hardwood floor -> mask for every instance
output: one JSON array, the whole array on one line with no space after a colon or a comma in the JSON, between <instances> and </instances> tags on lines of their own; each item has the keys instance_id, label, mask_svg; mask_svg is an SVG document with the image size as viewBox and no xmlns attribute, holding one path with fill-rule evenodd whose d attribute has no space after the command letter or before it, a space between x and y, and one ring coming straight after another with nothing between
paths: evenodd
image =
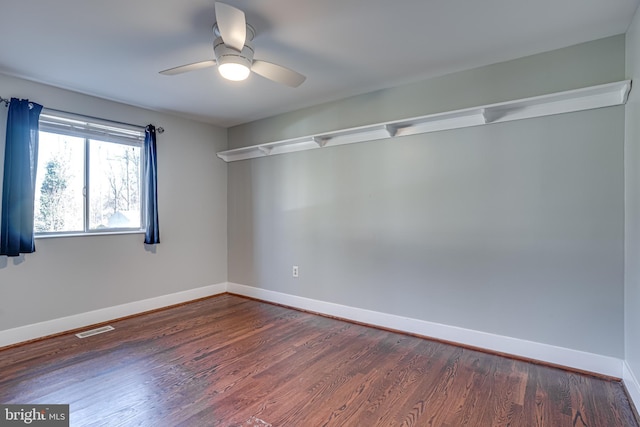
<instances>
[{"instance_id":1,"label":"hardwood floor","mask_svg":"<svg viewBox=\"0 0 640 427\"><path fill-rule=\"evenodd\" d=\"M0 403L70 404L72 426L398 426L607 426L638 426L621 384L615 382L335 320L234 296L221 296L112 323L114 331L82 339L66 335L0 351Z\"/></svg>"}]
</instances>

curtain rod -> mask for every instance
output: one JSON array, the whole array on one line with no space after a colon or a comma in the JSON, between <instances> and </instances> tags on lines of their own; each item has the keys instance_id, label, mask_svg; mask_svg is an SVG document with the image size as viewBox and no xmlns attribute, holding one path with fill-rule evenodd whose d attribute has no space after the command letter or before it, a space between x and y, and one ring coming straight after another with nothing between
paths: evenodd
<instances>
[{"instance_id":1,"label":"curtain rod","mask_svg":"<svg viewBox=\"0 0 640 427\"><path fill-rule=\"evenodd\" d=\"M56 109L44 107L43 110L65 114L69 114L93 120L105 121L110 123L128 126L144 129L147 127L144 126L123 122L101 118L96 117L82 114L74 113ZM7 99L0 96L0 104L4 103L6 108L10 103L10 99ZM160 134L164 132L164 128L160 127L157 127L156 130Z\"/></svg>"}]
</instances>

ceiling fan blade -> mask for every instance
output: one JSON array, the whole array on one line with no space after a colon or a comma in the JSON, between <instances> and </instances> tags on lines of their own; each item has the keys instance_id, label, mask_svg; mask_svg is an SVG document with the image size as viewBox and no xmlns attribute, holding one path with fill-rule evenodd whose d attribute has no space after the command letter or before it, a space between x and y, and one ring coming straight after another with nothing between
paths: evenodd
<instances>
[{"instance_id":1,"label":"ceiling fan blade","mask_svg":"<svg viewBox=\"0 0 640 427\"><path fill-rule=\"evenodd\" d=\"M238 51L242 51L246 40L246 20L244 12L234 7L224 3L216 2L215 5L215 11L218 28L222 39L226 45Z\"/></svg>"},{"instance_id":2,"label":"ceiling fan blade","mask_svg":"<svg viewBox=\"0 0 640 427\"><path fill-rule=\"evenodd\" d=\"M264 61L259 60L255 60L252 65L252 71L266 78L286 85L292 87L298 87L305 81L306 77L294 71L279 65Z\"/></svg>"},{"instance_id":3,"label":"ceiling fan blade","mask_svg":"<svg viewBox=\"0 0 640 427\"><path fill-rule=\"evenodd\" d=\"M158 73L165 75L174 75L181 74L187 72L209 67L213 66L217 63L215 60L206 60L208 61L203 61L189 64L176 67L161 71Z\"/></svg>"}]
</instances>

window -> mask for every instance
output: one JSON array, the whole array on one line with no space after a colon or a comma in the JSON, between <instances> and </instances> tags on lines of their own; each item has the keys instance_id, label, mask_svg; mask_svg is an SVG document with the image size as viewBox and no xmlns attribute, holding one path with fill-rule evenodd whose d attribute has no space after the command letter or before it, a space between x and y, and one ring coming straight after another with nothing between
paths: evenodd
<instances>
[{"instance_id":1,"label":"window","mask_svg":"<svg viewBox=\"0 0 640 427\"><path fill-rule=\"evenodd\" d=\"M111 122L89 121L81 116L44 112L40 116L38 159L35 194L34 225L36 236L114 232L138 232L144 229L142 185L144 160L143 155L144 131L138 128L114 126Z\"/></svg>"}]
</instances>

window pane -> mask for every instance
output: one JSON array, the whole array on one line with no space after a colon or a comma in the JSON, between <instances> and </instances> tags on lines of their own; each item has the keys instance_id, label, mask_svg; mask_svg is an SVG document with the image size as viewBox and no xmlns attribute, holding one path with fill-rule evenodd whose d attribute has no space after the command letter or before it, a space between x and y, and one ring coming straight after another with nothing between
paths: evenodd
<instances>
[{"instance_id":1,"label":"window pane","mask_svg":"<svg viewBox=\"0 0 640 427\"><path fill-rule=\"evenodd\" d=\"M83 194L84 180L84 139L80 138L44 132L39 132L38 164L35 194L35 232L75 232L84 230L83 210L84 202Z\"/></svg>"},{"instance_id":2,"label":"window pane","mask_svg":"<svg viewBox=\"0 0 640 427\"><path fill-rule=\"evenodd\" d=\"M140 147L94 140L90 140L89 151L90 164L89 209L89 225L91 230L122 228L134 228L139 229L141 225L141 174Z\"/></svg>"}]
</instances>

